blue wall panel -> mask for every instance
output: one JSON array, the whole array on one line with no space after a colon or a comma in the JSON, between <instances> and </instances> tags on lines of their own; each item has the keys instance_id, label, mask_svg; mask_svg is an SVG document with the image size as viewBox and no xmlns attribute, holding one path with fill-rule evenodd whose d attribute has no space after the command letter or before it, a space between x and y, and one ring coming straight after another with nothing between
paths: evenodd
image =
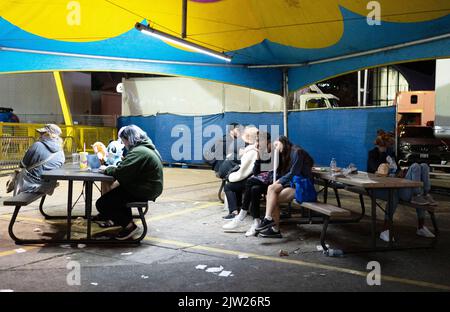
<instances>
[{"instance_id":1,"label":"blue wall panel","mask_svg":"<svg viewBox=\"0 0 450 312\"><path fill-rule=\"evenodd\" d=\"M251 124L256 126L267 125L267 130L271 132L271 125L278 126L281 133L282 131L282 113L246 113L226 112L228 113L199 116L183 116L171 114L159 114L155 116L140 116L120 117L118 121L118 128L130 124L135 124L145 130L157 147L161 154L164 161L169 162L203 163L201 152L204 145L212 138L203 133L207 126L218 125L224 134L226 125L233 122L237 122L246 125ZM172 148L181 137L185 137L189 138L189 143L183 146L189 149L188 157L181 159L173 158ZM182 153L183 149L177 149Z\"/></svg>"},{"instance_id":2,"label":"blue wall panel","mask_svg":"<svg viewBox=\"0 0 450 312\"><path fill-rule=\"evenodd\" d=\"M373 142L375 138L377 129L394 130L395 126L395 107L381 107L379 108L368 108L319 110L296 112L289 113L289 136L292 141L306 149L313 157L317 165L328 165L332 157L336 158L339 167L344 167L352 162L361 170L366 171L367 155L368 151L374 147ZM119 127L129 124L136 124L145 130L153 140L165 161L170 162L202 163L198 156L198 148L195 156L194 148L209 142L210 138L202 135L203 130L209 125L218 125L224 133L226 125L232 122L238 122L242 124L252 124L256 126L267 125L270 132L270 125L279 126L280 135L282 132L282 113L246 113L226 112L228 113L200 116L183 116L171 114L160 114L156 116L142 116L120 117L118 123ZM187 137L190 145L187 159L174 159L171 150L174 143L178 141L181 136L181 132ZM172 137L172 130L180 130L178 136Z\"/></svg>"},{"instance_id":3,"label":"blue wall panel","mask_svg":"<svg viewBox=\"0 0 450 312\"><path fill-rule=\"evenodd\" d=\"M337 163L339 167L346 167L349 163L353 163L357 166L359 170L366 171L367 157L368 151L374 147L373 142L376 136L377 129L382 129L393 131L395 127L395 107L385 107L383 108L345 109L321 110L294 112L289 113L288 126L289 136L292 141L306 149L311 154L314 159L316 164L328 166L332 157L336 158Z\"/></svg>"}]
</instances>

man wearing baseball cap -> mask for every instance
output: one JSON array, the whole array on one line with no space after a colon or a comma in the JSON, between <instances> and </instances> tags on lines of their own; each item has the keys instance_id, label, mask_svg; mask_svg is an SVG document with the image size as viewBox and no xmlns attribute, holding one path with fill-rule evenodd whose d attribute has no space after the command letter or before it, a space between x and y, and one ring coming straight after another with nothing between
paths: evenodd
<instances>
[{"instance_id":1,"label":"man wearing baseball cap","mask_svg":"<svg viewBox=\"0 0 450 312\"><path fill-rule=\"evenodd\" d=\"M62 132L59 126L58 126L54 124L47 124L43 127L35 130L41 134L45 134L46 133L50 134L54 136L60 136Z\"/></svg>"},{"instance_id":2,"label":"man wearing baseball cap","mask_svg":"<svg viewBox=\"0 0 450 312\"><path fill-rule=\"evenodd\" d=\"M46 181L42 180L41 175L46 171L59 168L64 164L65 160L63 149L63 142L60 136L62 132L59 126L52 124L47 124L43 127L35 130L40 134L39 140L32 145L27 151L20 165L24 170L28 171L27 174L21 175L16 191L17 193L24 192L34 192L45 193L51 195L56 185L56 181Z\"/></svg>"}]
</instances>

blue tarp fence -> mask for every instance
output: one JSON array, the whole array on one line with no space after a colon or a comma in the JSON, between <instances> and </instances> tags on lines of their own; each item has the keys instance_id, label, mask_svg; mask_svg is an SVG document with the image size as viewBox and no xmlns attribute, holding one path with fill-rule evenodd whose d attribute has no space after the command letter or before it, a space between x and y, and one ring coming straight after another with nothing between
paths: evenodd
<instances>
[{"instance_id":1,"label":"blue tarp fence","mask_svg":"<svg viewBox=\"0 0 450 312\"><path fill-rule=\"evenodd\" d=\"M395 107L376 107L374 108L340 109L305 111L289 113L288 120L288 131L291 141L301 146L309 152L314 159L316 164L328 166L333 156L336 159L338 167L345 167L352 163L356 165L359 170L366 171L367 167L367 159L368 151L373 148L377 129L381 129L392 131L395 129Z\"/></svg>"},{"instance_id":2,"label":"blue tarp fence","mask_svg":"<svg viewBox=\"0 0 450 312\"><path fill-rule=\"evenodd\" d=\"M328 165L333 156L337 161L339 167L344 167L353 162L361 170L365 171L368 151L374 147L373 142L375 138L377 129L384 129L392 132L395 127L395 107L374 107L372 108L361 108L318 110L290 112L288 116L288 130L291 141L305 148L313 157L317 165ZM283 120L282 113L250 113L227 112L220 114L197 116L184 116L172 114L160 114L153 116L136 116L120 117L118 121L118 128L130 124L134 124L145 130L154 142L161 154L164 161L168 163L176 163L196 164L203 163L202 156L203 147L211 143L214 135L225 132L226 125L233 122L237 122L244 125L254 125L272 133L273 137L283 133Z\"/></svg>"}]
</instances>

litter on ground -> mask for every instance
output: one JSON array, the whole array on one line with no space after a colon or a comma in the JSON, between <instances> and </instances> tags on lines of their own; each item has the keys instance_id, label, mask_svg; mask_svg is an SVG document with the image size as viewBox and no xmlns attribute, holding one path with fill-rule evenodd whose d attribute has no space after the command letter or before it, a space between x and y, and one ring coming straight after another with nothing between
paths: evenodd
<instances>
[{"instance_id":1,"label":"litter on ground","mask_svg":"<svg viewBox=\"0 0 450 312\"><path fill-rule=\"evenodd\" d=\"M208 266L206 265L197 265L195 268L199 270L203 270Z\"/></svg>"}]
</instances>

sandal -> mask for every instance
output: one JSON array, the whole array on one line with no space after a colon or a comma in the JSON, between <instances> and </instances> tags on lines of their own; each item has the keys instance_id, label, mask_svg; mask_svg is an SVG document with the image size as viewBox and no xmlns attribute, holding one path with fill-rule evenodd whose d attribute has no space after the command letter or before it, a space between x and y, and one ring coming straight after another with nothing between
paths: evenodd
<instances>
[{"instance_id":1,"label":"sandal","mask_svg":"<svg viewBox=\"0 0 450 312\"><path fill-rule=\"evenodd\" d=\"M114 227L116 226L113 221L109 220L105 220L107 221L99 221L95 222L100 226L98 227L105 228Z\"/></svg>"}]
</instances>

